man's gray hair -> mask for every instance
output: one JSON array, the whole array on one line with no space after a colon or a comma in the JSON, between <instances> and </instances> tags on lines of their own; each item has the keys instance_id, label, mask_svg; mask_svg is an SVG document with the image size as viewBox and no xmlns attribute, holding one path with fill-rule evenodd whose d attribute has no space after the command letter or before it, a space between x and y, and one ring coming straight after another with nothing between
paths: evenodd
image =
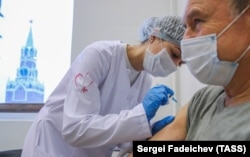
<instances>
[{"instance_id":1,"label":"man's gray hair","mask_svg":"<svg viewBox=\"0 0 250 157\"><path fill-rule=\"evenodd\" d=\"M239 14L249 5L250 5L250 0L230 0L230 4L232 8L234 13Z\"/></svg>"}]
</instances>

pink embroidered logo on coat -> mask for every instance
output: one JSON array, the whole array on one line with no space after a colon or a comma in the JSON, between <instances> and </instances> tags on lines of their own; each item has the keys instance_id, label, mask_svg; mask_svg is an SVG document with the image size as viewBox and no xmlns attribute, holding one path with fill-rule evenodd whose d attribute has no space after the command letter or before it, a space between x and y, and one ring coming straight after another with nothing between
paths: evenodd
<instances>
[{"instance_id":1,"label":"pink embroidered logo on coat","mask_svg":"<svg viewBox=\"0 0 250 157\"><path fill-rule=\"evenodd\" d=\"M78 73L75 77L75 86L83 93L89 92L88 91L88 89L93 82L92 78L90 77L89 73L85 73L85 74Z\"/></svg>"}]
</instances>

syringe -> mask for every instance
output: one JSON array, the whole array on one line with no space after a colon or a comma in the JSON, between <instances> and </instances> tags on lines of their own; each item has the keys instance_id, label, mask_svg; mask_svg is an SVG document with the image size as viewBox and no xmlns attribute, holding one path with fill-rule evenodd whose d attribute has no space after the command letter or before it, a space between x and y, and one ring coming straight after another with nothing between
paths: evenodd
<instances>
[{"instance_id":1,"label":"syringe","mask_svg":"<svg viewBox=\"0 0 250 157\"><path fill-rule=\"evenodd\" d=\"M172 94L169 98L174 102L177 104L177 100L176 99Z\"/></svg>"}]
</instances>

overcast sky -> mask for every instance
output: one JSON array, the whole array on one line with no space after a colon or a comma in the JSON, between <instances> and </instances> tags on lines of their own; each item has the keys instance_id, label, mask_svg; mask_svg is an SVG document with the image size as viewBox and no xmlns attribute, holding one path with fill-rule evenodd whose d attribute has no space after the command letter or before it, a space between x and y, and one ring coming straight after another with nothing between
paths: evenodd
<instances>
[{"instance_id":1,"label":"overcast sky","mask_svg":"<svg viewBox=\"0 0 250 157\"><path fill-rule=\"evenodd\" d=\"M13 80L16 78L16 71L20 63L21 48L25 46L30 27L32 27L34 45L37 50L37 58L38 80L45 84L45 100L58 83L68 68L70 64L72 31L73 19L73 0L2 0L1 11L5 18L0 18L0 34L4 37L0 39L0 103L5 101L5 95L6 83L8 79ZM33 20L32 24L30 24L30 20Z\"/></svg>"}]
</instances>

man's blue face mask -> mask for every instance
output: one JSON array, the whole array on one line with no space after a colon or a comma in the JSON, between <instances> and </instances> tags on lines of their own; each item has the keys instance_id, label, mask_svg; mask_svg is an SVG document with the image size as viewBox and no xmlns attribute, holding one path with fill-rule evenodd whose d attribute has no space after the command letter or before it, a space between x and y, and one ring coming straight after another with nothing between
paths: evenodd
<instances>
[{"instance_id":1,"label":"man's blue face mask","mask_svg":"<svg viewBox=\"0 0 250 157\"><path fill-rule=\"evenodd\" d=\"M217 39L230 27L240 18L243 13L247 11L250 5L244 9L227 27L223 29L219 35L213 34L203 36L189 39L181 40L182 59L187 65L192 74L201 82L207 84L211 85L226 86L231 80L238 66L238 63L242 57L243 58L250 48L250 46L246 49L238 59L233 62L219 60L218 56L217 47Z\"/></svg>"}]
</instances>

